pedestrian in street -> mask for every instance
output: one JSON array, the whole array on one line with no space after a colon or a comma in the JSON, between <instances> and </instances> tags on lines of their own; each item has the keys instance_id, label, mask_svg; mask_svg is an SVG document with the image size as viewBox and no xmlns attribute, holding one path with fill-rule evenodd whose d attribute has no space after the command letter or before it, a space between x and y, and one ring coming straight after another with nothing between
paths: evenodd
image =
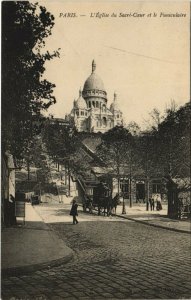
<instances>
[{"instance_id":1,"label":"pedestrian in street","mask_svg":"<svg viewBox=\"0 0 191 300\"><path fill-rule=\"evenodd\" d=\"M153 199L149 198L149 204L151 211L152 209L151 210L152 207L152 200Z\"/></svg>"},{"instance_id":2,"label":"pedestrian in street","mask_svg":"<svg viewBox=\"0 0 191 300\"><path fill-rule=\"evenodd\" d=\"M72 207L71 208L70 215L73 216L73 222L74 226L76 224L78 224L78 220L77 220L76 216L78 216L78 210L77 212L78 204L77 205L76 200L73 200Z\"/></svg>"},{"instance_id":3,"label":"pedestrian in street","mask_svg":"<svg viewBox=\"0 0 191 300\"><path fill-rule=\"evenodd\" d=\"M153 210L154 212L155 205L154 198L152 198L151 201L151 212Z\"/></svg>"},{"instance_id":4,"label":"pedestrian in street","mask_svg":"<svg viewBox=\"0 0 191 300\"><path fill-rule=\"evenodd\" d=\"M150 197L148 200L147 198L146 205L146 209L148 212L151 208L152 211L151 206L152 208L152 201Z\"/></svg>"},{"instance_id":5,"label":"pedestrian in street","mask_svg":"<svg viewBox=\"0 0 191 300\"><path fill-rule=\"evenodd\" d=\"M157 211L162 210L161 198L159 194L157 194L156 199L157 204L156 207Z\"/></svg>"}]
</instances>

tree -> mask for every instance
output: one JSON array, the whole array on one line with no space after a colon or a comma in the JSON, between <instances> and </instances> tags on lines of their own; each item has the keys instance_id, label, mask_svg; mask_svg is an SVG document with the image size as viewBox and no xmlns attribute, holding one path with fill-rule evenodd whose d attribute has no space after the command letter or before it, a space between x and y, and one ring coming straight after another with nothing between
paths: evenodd
<instances>
[{"instance_id":1,"label":"tree","mask_svg":"<svg viewBox=\"0 0 191 300\"><path fill-rule=\"evenodd\" d=\"M65 168L65 173L68 178L69 191L70 193L70 178L72 174L75 175L76 178L85 176L89 168L89 164L86 157L84 153L81 149L81 142L80 137L75 128L70 126L71 125L66 126L60 125L57 121L53 119L47 120L47 121L43 131L43 141L45 142L47 151L48 153L58 165L59 170L59 163L64 164Z\"/></svg>"},{"instance_id":2,"label":"tree","mask_svg":"<svg viewBox=\"0 0 191 300\"><path fill-rule=\"evenodd\" d=\"M149 114L149 119L145 120L144 121L146 128L147 131L157 130L159 125L162 121L163 117L161 113L157 108L153 108L151 112Z\"/></svg>"},{"instance_id":3,"label":"tree","mask_svg":"<svg viewBox=\"0 0 191 300\"><path fill-rule=\"evenodd\" d=\"M188 177L190 177L190 121L191 112L190 103L188 103L178 109L174 102L171 102L171 105L166 110L164 115L159 117L156 109L155 120L158 120L152 128L146 132L141 134L138 140L138 144L140 163L145 173L147 180L147 185L148 191L147 195L149 198L149 183L151 176L155 176L168 179L171 183L173 179L178 178L183 182L185 178L185 186L188 186Z\"/></svg>"},{"instance_id":4,"label":"tree","mask_svg":"<svg viewBox=\"0 0 191 300\"><path fill-rule=\"evenodd\" d=\"M45 110L52 104L56 102L56 98L52 95L55 85L42 78L45 69L44 65L46 61L58 56L58 51L51 54L47 51L42 52L42 49L45 45L45 39L51 34L51 30L54 24L54 18L44 7L24 1L3 1L2 4L2 151L9 149L15 157L23 156L23 154L26 150L31 139L41 128L41 122L42 118L41 111Z\"/></svg>"},{"instance_id":5,"label":"tree","mask_svg":"<svg viewBox=\"0 0 191 300\"><path fill-rule=\"evenodd\" d=\"M65 126L61 125L56 121L58 120L51 118L53 119L47 119L46 123L43 130L43 141L45 142L48 153L54 160L56 162L62 158L66 160L78 149L79 144L79 140L77 134L77 132L74 127L69 126L71 125Z\"/></svg>"},{"instance_id":6,"label":"tree","mask_svg":"<svg viewBox=\"0 0 191 300\"><path fill-rule=\"evenodd\" d=\"M145 177L146 181L146 193L147 201L149 201L150 193L150 180L152 176L157 177L161 177L162 175L160 164L158 164L156 146L157 148L156 140L155 131L153 128L153 130L142 132L136 141L136 152L137 174L142 175ZM157 160L157 165L156 163Z\"/></svg>"},{"instance_id":7,"label":"tree","mask_svg":"<svg viewBox=\"0 0 191 300\"><path fill-rule=\"evenodd\" d=\"M120 177L124 175L125 171L125 169L128 169L128 171L130 178L130 182L131 180L132 166L132 161L133 151L132 153L133 145L133 138L130 132L122 126L116 126L102 135L102 142L97 148L97 155L105 162L109 169L111 174L116 174L118 182L118 191L119 193L119 189ZM130 190L130 194L131 196L131 192Z\"/></svg>"},{"instance_id":8,"label":"tree","mask_svg":"<svg viewBox=\"0 0 191 300\"><path fill-rule=\"evenodd\" d=\"M137 136L140 135L141 129L140 127L136 122L132 121L128 123L126 127L126 128L133 136Z\"/></svg>"},{"instance_id":9,"label":"tree","mask_svg":"<svg viewBox=\"0 0 191 300\"><path fill-rule=\"evenodd\" d=\"M164 174L172 178L177 177L182 177L182 178L190 176L190 140L191 108L190 103L188 103L176 110L172 109L167 110L165 119L159 126L158 130L155 135L157 140L158 148L157 155L161 165L163 166Z\"/></svg>"}]
</instances>

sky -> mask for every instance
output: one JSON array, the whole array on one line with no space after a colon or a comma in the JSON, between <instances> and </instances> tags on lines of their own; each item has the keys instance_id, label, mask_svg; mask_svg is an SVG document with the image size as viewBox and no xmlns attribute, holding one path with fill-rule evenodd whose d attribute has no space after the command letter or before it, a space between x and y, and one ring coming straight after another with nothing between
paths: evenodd
<instances>
[{"instance_id":1,"label":"sky","mask_svg":"<svg viewBox=\"0 0 191 300\"><path fill-rule=\"evenodd\" d=\"M72 1L42 1L38 3L47 8L55 17L55 24L50 37L46 39L46 47L50 52L60 48L60 58L56 58L46 64L45 78L56 84L54 94L58 102L47 111L57 117L62 118L72 110L73 100L78 98L80 86L83 89L84 82L91 73L92 59L96 61L96 72L102 78L108 97L108 105L112 103L114 91L118 96L118 103L126 123L134 121L143 126L148 118L148 114L155 106L162 112L173 99L178 105L182 105L190 100L190 82L189 23L190 19L189 12L189 2L159 1L155 2L147 1L136 2L128 1L102 1L98 2ZM75 13L77 17L64 17L64 13ZM102 14L102 18L95 17L96 13ZM174 17L168 14L176 14ZM116 16L112 16L113 12Z\"/></svg>"}]
</instances>

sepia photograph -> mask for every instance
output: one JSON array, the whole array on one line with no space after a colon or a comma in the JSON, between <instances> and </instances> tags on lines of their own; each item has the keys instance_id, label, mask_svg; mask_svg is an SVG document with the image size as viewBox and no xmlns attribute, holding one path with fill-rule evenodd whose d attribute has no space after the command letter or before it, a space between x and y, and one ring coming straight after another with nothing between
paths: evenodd
<instances>
[{"instance_id":1,"label":"sepia photograph","mask_svg":"<svg viewBox=\"0 0 191 300\"><path fill-rule=\"evenodd\" d=\"M143 299L191 299L191 135L190 68L190 33L191 1L156 1L104 0L100 1L70 0L2 1L1 8L1 300L94 300Z\"/></svg>"}]
</instances>

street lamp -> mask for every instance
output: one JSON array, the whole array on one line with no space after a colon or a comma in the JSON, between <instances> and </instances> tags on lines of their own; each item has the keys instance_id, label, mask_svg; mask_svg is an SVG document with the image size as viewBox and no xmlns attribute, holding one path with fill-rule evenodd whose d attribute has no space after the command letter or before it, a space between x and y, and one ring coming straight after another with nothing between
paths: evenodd
<instances>
[{"instance_id":1,"label":"street lamp","mask_svg":"<svg viewBox=\"0 0 191 300\"><path fill-rule=\"evenodd\" d=\"M122 214L126 214L125 200L124 197L125 199L124 195L125 197L125 187L124 180L123 178L122 184L122 188L123 202L122 210Z\"/></svg>"}]
</instances>

